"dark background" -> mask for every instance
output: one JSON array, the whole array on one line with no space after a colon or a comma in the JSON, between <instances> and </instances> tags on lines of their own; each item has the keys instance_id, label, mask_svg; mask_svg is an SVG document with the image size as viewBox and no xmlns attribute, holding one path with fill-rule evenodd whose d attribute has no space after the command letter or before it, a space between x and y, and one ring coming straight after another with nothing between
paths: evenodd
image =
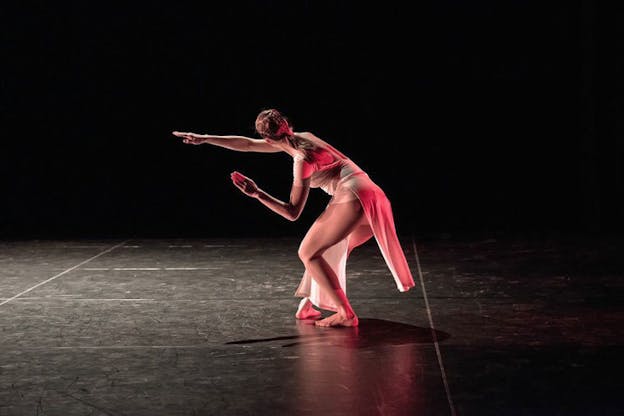
<instances>
[{"instance_id":1,"label":"dark background","mask_svg":"<svg viewBox=\"0 0 624 416\"><path fill-rule=\"evenodd\" d=\"M3 202L0 209L1 238L184 237L302 235L330 198L320 190L313 190L300 221L288 222L238 191L229 180L231 170L241 170L272 195L286 200L290 188L291 162L286 154L239 153L207 145L187 146L169 133L174 130L254 136L253 123L258 111L273 106L288 115L298 131L311 131L336 146L367 171L391 198L399 233L496 232L562 232L615 233L622 231L623 86L622 5L585 1L486 1L372 2L316 1L184 2L39 2L2 5L1 129L0 168Z\"/></svg>"}]
</instances>

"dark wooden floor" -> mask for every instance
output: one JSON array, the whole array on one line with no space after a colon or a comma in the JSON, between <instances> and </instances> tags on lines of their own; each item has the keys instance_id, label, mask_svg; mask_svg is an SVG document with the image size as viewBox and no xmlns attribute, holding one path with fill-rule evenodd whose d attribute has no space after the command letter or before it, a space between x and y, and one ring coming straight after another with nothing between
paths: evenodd
<instances>
[{"instance_id":1,"label":"dark wooden floor","mask_svg":"<svg viewBox=\"0 0 624 416\"><path fill-rule=\"evenodd\" d=\"M299 300L292 295L304 270L296 255L299 240L294 238L177 240L79 241L0 241L0 415L130 415L134 416L177 415L532 415L621 415L624 408L621 391L624 311L622 243L617 238L477 237L451 235L401 238L418 287L400 294L373 240L356 250L349 259L347 292L361 320L359 328L316 328L311 321L297 321L293 316Z\"/></svg>"}]
</instances>

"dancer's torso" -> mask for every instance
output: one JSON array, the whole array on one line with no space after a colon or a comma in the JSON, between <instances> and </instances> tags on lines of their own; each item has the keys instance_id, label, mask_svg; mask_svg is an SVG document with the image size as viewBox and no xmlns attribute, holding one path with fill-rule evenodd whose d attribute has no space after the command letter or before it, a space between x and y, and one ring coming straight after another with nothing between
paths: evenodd
<instances>
[{"instance_id":1,"label":"dancer's torso","mask_svg":"<svg viewBox=\"0 0 624 416\"><path fill-rule=\"evenodd\" d=\"M318 138L310 134L303 136L308 140L315 144L316 148L312 150L308 150L308 160L305 161L312 166L313 172L310 178L310 188L320 188L330 195L335 195L336 191L354 175L366 175L364 171L356 164L351 160L332 146ZM294 156L295 161L303 159L302 155Z\"/></svg>"}]
</instances>

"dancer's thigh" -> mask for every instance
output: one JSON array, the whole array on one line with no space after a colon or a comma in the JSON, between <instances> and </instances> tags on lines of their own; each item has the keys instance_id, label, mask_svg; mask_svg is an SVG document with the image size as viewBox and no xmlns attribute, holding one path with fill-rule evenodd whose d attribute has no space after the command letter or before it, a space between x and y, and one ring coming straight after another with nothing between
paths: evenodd
<instances>
[{"instance_id":1,"label":"dancer's thigh","mask_svg":"<svg viewBox=\"0 0 624 416\"><path fill-rule=\"evenodd\" d=\"M374 235L372 229L366 220L364 223L360 222L351 233L349 236L349 242L348 251L349 253L355 248L363 244L369 240ZM366 219L365 215L364 217L365 221Z\"/></svg>"},{"instance_id":2,"label":"dancer's thigh","mask_svg":"<svg viewBox=\"0 0 624 416\"><path fill-rule=\"evenodd\" d=\"M299 248L299 258L304 259L313 257L319 254L348 236L361 221L364 214L362 206L358 200L335 204L330 204L323 212L313 224L306 234Z\"/></svg>"}]
</instances>

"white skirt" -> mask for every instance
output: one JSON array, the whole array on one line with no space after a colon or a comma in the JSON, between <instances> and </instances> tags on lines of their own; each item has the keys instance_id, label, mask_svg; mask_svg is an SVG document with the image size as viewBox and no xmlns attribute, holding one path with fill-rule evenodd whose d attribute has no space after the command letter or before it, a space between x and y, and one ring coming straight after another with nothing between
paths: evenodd
<instances>
[{"instance_id":1,"label":"white skirt","mask_svg":"<svg viewBox=\"0 0 624 416\"><path fill-rule=\"evenodd\" d=\"M340 181L332 199L329 204L345 202L356 198L348 198L349 194L354 195L361 203L368 223L372 230L383 257L394 279L399 291L404 292L415 286L414 280L396 232L391 205L383 190L370 179L366 173L358 172ZM313 304L319 308L336 311L337 307L328 294L323 291L312 277L306 270L294 296L303 297L308 297ZM327 262L338 277L341 288L346 294L346 267L350 235L326 250L322 256Z\"/></svg>"}]
</instances>

